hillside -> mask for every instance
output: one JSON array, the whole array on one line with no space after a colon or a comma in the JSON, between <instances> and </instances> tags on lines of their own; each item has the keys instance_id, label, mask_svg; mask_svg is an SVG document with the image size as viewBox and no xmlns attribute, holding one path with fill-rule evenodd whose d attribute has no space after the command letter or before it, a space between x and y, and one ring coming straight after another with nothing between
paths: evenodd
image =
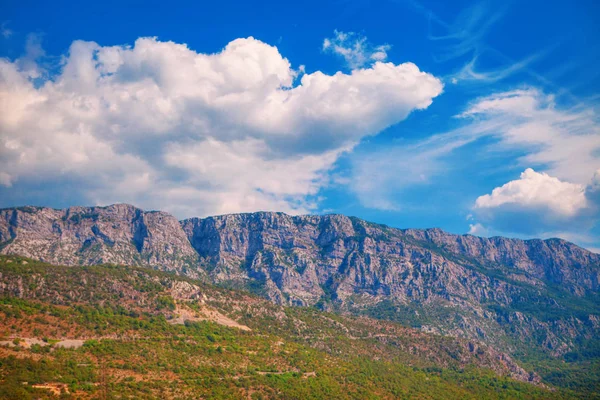
<instances>
[{"instance_id":1,"label":"hillside","mask_svg":"<svg viewBox=\"0 0 600 400\"><path fill-rule=\"evenodd\" d=\"M569 398L577 395L573 390L551 388L539 383L539 376L522 368L508 356L492 349L481 342L429 334L390 322L336 315L309 308L279 306L250 294L216 287L191 279L140 268L108 265L75 268L54 266L19 257L1 256L0 261L0 318L4 340L0 349L0 398L51 398L62 391L64 397L95 398L130 396L137 398L416 398ZM579 387L580 393L592 393L590 388Z\"/></svg>"},{"instance_id":2,"label":"hillside","mask_svg":"<svg viewBox=\"0 0 600 400\"><path fill-rule=\"evenodd\" d=\"M600 256L560 239L525 240L454 235L438 229L397 229L341 215L299 216L264 212L189 219L181 221L164 212L146 212L129 205L120 204L106 207L74 207L63 210L34 207L25 207L0 210L0 253L21 255L56 264L75 266L114 263L157 269L200 280L207 284L251 291L279 305L302 306L296 312L308 312L306 307L343 315L393 321L427 332L484 343L502 353L508 354L530 370L535 370L546 380L567 386L583 377L595 379L593 368L600 358Z\"/></svg>"}]
</instances>

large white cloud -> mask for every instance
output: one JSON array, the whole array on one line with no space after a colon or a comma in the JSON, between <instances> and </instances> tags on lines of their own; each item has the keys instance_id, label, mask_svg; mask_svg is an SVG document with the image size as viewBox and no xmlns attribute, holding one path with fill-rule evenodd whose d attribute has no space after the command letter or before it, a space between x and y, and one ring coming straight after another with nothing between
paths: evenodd
<instances>
[{"instance_id":1,"label":"large white cloud","mask_svg":"<svg viewBox=\"0 0 600 400\"><path fill-rule=\"evenodd\" d=\"M20 193L43 183L60 192L60 185L70 181L80 197L91 202L131 201L146 207L159 207L185 215L273 209L290 212L304 212L311 209L320 188L328 182L327 173L341 153L350 149L363 137L373 135L405 118L412 110L426 108L442 90L441 81L410 63L400 64L377 62L368 68L330 75L319 72L304 74L294 69L276 48L253 38L233 40L218 54L202 54L189 49L186 45L140 37L133 46L101 46L93 42L74 41L57 74L43 71L40 63L32 63L42 52L15 60L0 59L0 185Z\"/></svg>"}]
</instances>

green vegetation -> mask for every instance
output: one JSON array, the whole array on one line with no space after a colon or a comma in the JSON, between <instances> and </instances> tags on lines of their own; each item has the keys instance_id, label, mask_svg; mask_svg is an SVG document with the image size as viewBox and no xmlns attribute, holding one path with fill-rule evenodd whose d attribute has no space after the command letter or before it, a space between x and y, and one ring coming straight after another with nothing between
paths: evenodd
<instances>
[{"instance_id":1,"label":"green vegetation","mask_svg":"<svg viewBox=\"0 0 600 400\"><path fill-rule=\"evenodd\" d=\"M0 336L12 342L0 347L0 399L66 398L144 398L148 399L193 398L376 399L416 398L473 399L477 398L534 399L593 397L597 387L597 364L571 364L573 369L561 369L555 364L538 365L561 389L553 390L508 378L486 346L452 338L427 334L389 322L325 313L314 308L292 308L280 307L245 292L213 287L197 281L146 269L109 265L73 268L53 266L16 257L0 257L0 272L4 286L0 293ZM207 310L234 319L252 330L243 330L210 320L188 319L182 324L173 323L182 312L200 315ZM60 347L59 339L83 339L83 346L69 349ZM29 344L27 338L43 339L43 344Z\"/></svg>"}]
</instances>

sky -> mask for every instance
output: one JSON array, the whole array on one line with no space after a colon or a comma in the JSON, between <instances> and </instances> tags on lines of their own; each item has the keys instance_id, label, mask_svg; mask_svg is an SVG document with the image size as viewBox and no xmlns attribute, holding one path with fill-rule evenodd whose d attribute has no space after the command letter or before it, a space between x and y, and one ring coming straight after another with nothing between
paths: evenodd
<instances>
[{"instance_id":1,"label":"sky","mask_svg":"<svg viewBox=\"0 0 600 400\"><path fill-rule=\"evenodd\" d=\"M238 1L203 2L107 1L99 2L0 0L0 207L31 205L56 207L126 203L170 212L180 218L255 211L280 211L292 214L341 213L400 228L441 228L452 233L525 238L560 237L600 253L600 23L600 4L596 1L427 1L423 0L266 2Z\"/></svg>"}]
</instances>

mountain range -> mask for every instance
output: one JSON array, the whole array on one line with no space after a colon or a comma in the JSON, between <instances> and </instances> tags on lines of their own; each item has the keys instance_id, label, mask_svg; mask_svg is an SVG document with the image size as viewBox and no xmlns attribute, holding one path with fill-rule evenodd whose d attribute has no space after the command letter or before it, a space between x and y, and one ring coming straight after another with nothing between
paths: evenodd
<instances>
[{"instance_id":1,"label":"mountain range","mask_svg":"<svg viewBox=\"0 0 600 400\"><path fill-rule=\"evenodd\" d=\"M144 267L173 273L223 287L248 290L279 305L313 307L324 311L393 321L427 332L479 341L511 355L521 362L593 362L600 357L600 256L561 239L529 240L449 234L439 229L398 229L342 215L314 215L294 216L272 212L260 212L178 220L170 214L159 211L144 211L131 205L116 204L105 207L73 207L61 210L28 206L0 210L0 254L23 256L49 263L70 266L82 266L108 263Z\"/></svg>"}]
</instances>

